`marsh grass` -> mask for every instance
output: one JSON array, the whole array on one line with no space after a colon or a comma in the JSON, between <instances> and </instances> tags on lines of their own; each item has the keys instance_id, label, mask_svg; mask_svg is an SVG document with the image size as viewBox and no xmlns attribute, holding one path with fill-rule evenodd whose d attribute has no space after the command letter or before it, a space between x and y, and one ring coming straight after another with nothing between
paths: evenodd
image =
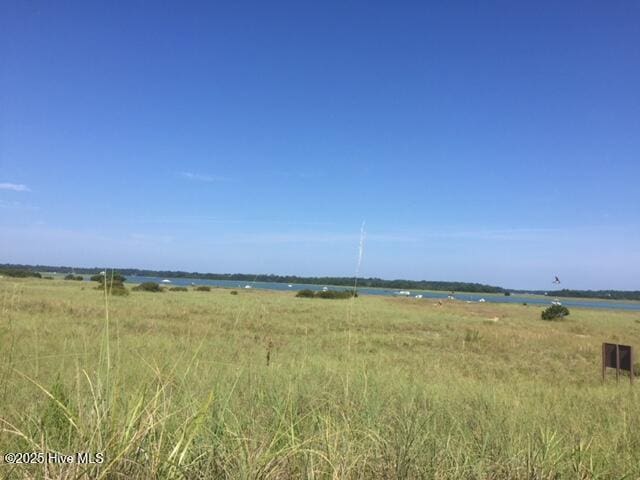
<instances>
[{"instance_id":1,"label":"marsh grass","mask_svg":"<svg viewBox=\"0 0 640 480\"><path fill-rule=\"evenodd\" d=\"M640 395L637 388L609 379L602 385L599 373L601 341L640 345L639 313L575 309L564 322L540 322L540 309L515 305L446 303L443 307L424 301L378 297L353 298L347 323L341 300L302 301L289 292L243 291L231 297L228 290L152 295L134 291L127 297L116 297L70 282L29 279L1 279L0 451L105 452L105 463L90 465L0 465L1 478L277 478L399 478L477 479L636 478L640 475Z\"/></svg>"}]
</instances>

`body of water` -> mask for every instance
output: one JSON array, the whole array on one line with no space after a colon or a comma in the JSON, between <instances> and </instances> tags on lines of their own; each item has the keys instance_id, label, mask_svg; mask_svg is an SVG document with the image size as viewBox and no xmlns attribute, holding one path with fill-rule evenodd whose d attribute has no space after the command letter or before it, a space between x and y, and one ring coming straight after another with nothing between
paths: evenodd
<instances>
[{"instance_id":1,"label":"body of water","mask_svg":"<svg viewBox=\"0 0 640 480\"><path fill-rule=\"evenodd\" d=\"M181 278L171 278L136 276L127 276L127 283L133 283L154 282L163 284L162 280L170 280L165 286L176 286L207 285L213 287L218 287L234 289L243 289L247 287L260 289L290 291L298 291L304 289L319 291L326 287L332 290L347 290L349 287L324 285L292 284L265 282L245 282L234 280L216 280ZM497 303L526 303L532 305L550 305L554 298L549 296L535 295L523 295L513 294L508 296L493 294L465 293L455 293L454 298L459 301L470 302L478 302L484 298L484 302ZM569 298L558 298L563 306L571 307L631 310L640 311L640 302ZM409 296L415 298L416 295L422 295L421 300L446 300L451 293L417 290L411 290ZM402 290L359 287L358 294L373 295L397 296Z\"/></svg>"}]
</instances>

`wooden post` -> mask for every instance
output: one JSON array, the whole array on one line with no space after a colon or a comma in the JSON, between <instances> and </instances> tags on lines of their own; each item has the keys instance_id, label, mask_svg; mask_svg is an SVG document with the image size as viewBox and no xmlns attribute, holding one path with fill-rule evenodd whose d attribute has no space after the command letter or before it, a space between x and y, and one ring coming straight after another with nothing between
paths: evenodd
<instances>
[{"instance_id":1,"label":"wooden post","mask_svg":"<svg viewBox=\"0 0 640 480\"><path fill-rule=\"evenodd\" d=\"M606 345L604 342L602 345L602 382L606 381L605 380L606 360Z\"/></svg>"},{"instance_id":2,"label":"wooden post","mask_svg":"<svg viewBox=\"0 0 640 480\"><path fill-rule=\"evenodd\" d=\"M620 360L619 345L616 344L616 381L619 382L620 366Z\"/></svg>"},{"instance_id":3,"label":"wooden post","mask_svg":"<svg viewBox=\"0 0 640 480\"><path fill-rule=\"evenodd\" d=\"M634 350L632 346L630 349L630 382L632 386L634 382Z\"/></svg>"}]
</instances>

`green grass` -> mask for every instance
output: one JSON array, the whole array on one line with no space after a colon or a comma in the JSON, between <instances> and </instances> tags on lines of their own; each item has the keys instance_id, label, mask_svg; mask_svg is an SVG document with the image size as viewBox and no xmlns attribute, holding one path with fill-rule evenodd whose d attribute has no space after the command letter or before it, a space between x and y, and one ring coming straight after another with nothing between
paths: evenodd
<instances>
[{"instance_id":1,"label":"green grass","mask_svg":"<svg viewBox=\"0 0 640 480\"><path fill-rule=\"evenodd\" d=\"M295 292L244 291L229 296L229 290L170 292L157 295L134 291L127 297L104 297L91 283L2 278L0 284L0 452L105 452L106 461L100 465L8 465L0 462L0 478L225 478L242 479L337 478L520 479L597 478L640 478L640 381L632 388L625 376L617 385L612 375L602 384L600 374L600 351L603 340L640 346L640 312L575 309L561 322L540 321L541 307L503 304L448 302L444 305L425 299L362 296L354 299L313 301L295 298Z\"/></svg>"}]
</instances>

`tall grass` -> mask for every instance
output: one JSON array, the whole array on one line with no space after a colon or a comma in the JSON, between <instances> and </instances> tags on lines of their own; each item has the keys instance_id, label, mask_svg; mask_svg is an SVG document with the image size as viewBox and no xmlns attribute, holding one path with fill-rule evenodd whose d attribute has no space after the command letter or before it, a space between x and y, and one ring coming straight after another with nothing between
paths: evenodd
<instances>
[{"instance_id":1,"label":"tall grass","mask_svg":"<svg viewBox=\"0 0 640 480\"><path fill-rule=\"evenodd\" d=\"M567 320L555 324L539 320L540 309L518 305L467 305L454 302L443 307L425 300L365 297L349 300L357 314L345 320L344 301L296 299L291 292L240 291L235 297L224 290L153 295L133 291L129 297L113 297L71 282L15 279L0 281L2 349L0 355L3 386L0 408L0 451L105 452L105 463L89 465L0 465L0 478L316 478L475 478L479 479L632 478L640 477L640 393L625 382L599 381L600 341L640 344L640 313L574 310Z\"/></svg>"}]
</instances>

